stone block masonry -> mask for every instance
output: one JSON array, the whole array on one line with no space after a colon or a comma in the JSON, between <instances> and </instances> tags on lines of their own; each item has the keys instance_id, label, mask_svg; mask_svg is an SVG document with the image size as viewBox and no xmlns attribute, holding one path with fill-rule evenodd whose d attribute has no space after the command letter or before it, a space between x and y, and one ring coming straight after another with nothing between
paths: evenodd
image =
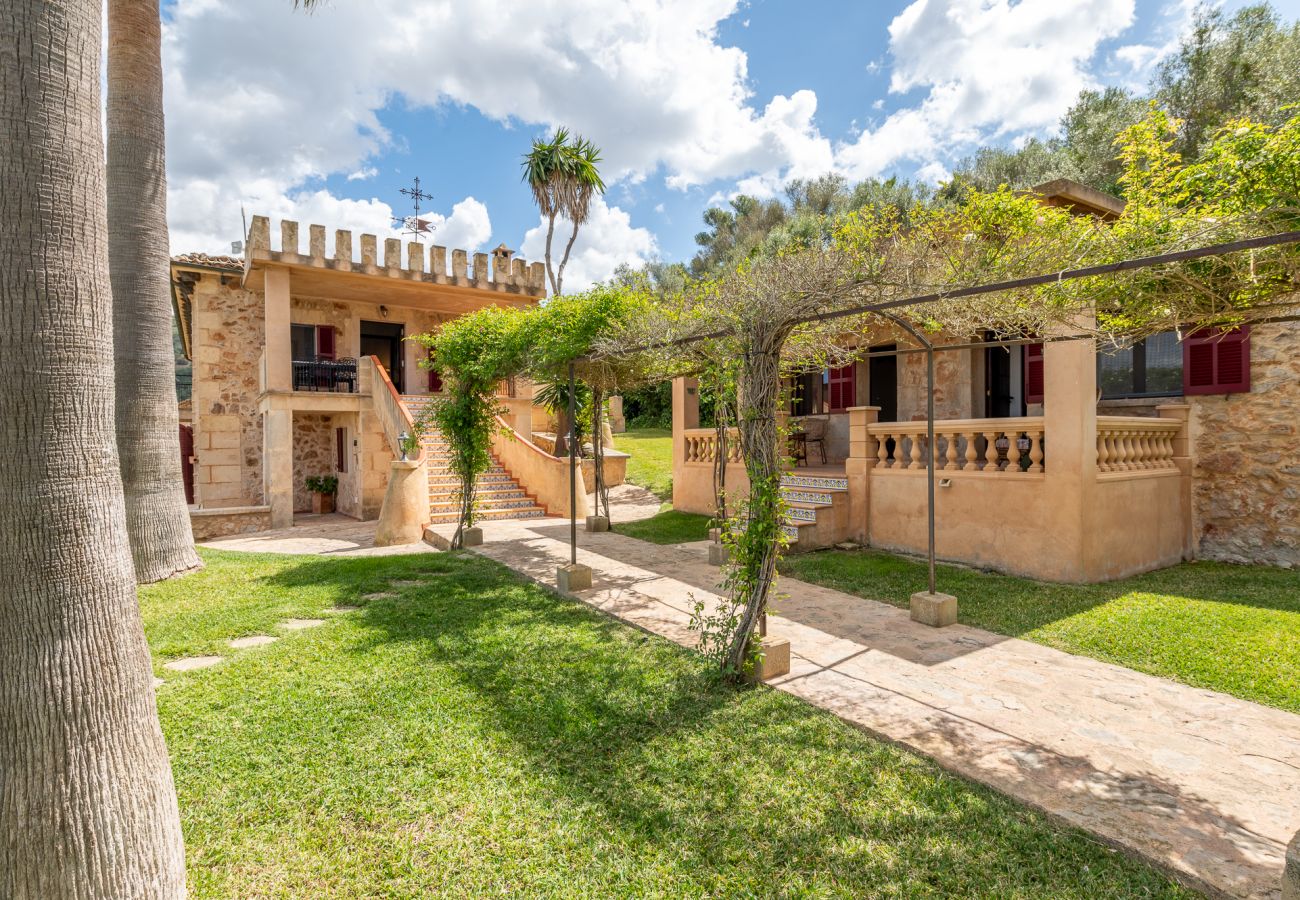
<instances>
[{"instance_id":1,"label":"stone block masonry","mask_svg":"<svg viewBox=\"0 0 1300 900\"><path fill-rule=\"evenodd\" d=\"M353 233L346 230L335 230L333 257L326 256L325 227L313 224L309 226L308 255L301 254L299 223L288 219L280 222L281 250L271 248L271 223L267 216L254 216L248 234L247 249L248 259L295 263L438 284L444 284L539 298L546 295L545 266L539 262L530 264L515 258L509 250L499 248L491 254L475 253L470 266L470 254L464 249L452 249L449 263L446 247L435 245L429 248L427 266L423 245L416 242L406 243L404 260L402 241L392 238L384 239L381 255L377 235L363 233L359 238L359 260L353 260Z\"/></svg>"}]
</instances>

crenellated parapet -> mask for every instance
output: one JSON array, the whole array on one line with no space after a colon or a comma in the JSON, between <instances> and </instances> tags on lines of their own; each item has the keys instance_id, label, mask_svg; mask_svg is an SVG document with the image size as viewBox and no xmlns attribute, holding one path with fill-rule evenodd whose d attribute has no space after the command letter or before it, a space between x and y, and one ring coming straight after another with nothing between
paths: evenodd
<instances>
[{"instance_id":1,"label":"crenellated parapet","mask_svg":"<svg viewBox=\"0 0 1300 900\"><path fill-rule=\"evenodd\" d=\"M246 260L278 262L439 284L472 288L540 298L546 295L545 265L540 262L530 263L516 257L503 243L490 253L474 253L471 258L465 249L452 249L449 258L446 246L428 246L416 241L407 242L404 249L401 240L392 237L384 240L381 256L377 235L361 234L359 238L359 258L355 259L352 231L339 229L334 232L334 254L327 255L325 226L310 224L306 254L302 252L299 223L291 220L280 221L281 250L271 249L271 222L267 216L254 216L249 230L246 247Z\"/></svg>"}]
</instances>

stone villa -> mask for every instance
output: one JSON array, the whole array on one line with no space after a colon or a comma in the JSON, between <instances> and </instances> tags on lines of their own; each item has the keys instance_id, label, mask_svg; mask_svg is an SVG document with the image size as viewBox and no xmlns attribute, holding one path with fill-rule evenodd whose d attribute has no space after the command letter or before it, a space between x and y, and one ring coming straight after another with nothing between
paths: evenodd
<instances>
[{"instance_id":1,"label":"stone villa","mask_svg":"<svg viewBox=\"0 0 1300 900\"><path fill-rule=\"evenodd\" d=\"M1098 355L1090 342L1062 341L1016 346L968 346L997 336L947 336L946 344L967 346L936 354L937 550L939 557L1045 579L1080 582L1102 581L1195 558L1300 566L1300 323L1258 325L1211 338L1160 334L1122 352ZM873 355L848 367L805 375L792 381L790 414L822 442L808 444L807 459L784 479L792 549L810 549L848 540L909 553L926 551L925 355L890 352L914 346L901 334L866 338ZM680 378L674 385L674 508L703 513L713 512L714 433L700 426L695 382ZM1064 179L1036 189L1047 203L1106 218L1119 214L1123 202ZM728 488L744 486L744 468L734 459L727 472Z\"/></svg>"},{"instance_id":2,"label":"stone villa","mask_svg":"<svg viewBox=\"0 0 1300 900\"><path fill-rule=\"evenodd\" d=\"M192 253L172 259L173 296L184 350L193 362L193 391L181 440L190 444L184 459L196 538L290 526L295 512L311 510L308 476L336 476L338 511L361 520L382 517L394 474L403 470L400 436L412 432L413 415L442 384L437 374L419 366L424 347L404 338L431 331L455 316L486 306L529 306L545 297L543 264L516 259L504 245L487 255L385 239L381 259L375 235L361 235L356 259L350 231L335 231L333 255L326 255L326 228L311 224L305 253L296 221L280 222L278 247L272 248L269 219L254 217L243 259ZM483 518L568 514L567 467L531 442L534 412L530 384L503 383L498 393L515 440L502 439L496 444L497 464L479 487ZM415 477L402 476L413 496L421 496L418 526L451 518L454 480L446 471L442 436L431 433L409 465Z\"/></svg>"}]
</instances>

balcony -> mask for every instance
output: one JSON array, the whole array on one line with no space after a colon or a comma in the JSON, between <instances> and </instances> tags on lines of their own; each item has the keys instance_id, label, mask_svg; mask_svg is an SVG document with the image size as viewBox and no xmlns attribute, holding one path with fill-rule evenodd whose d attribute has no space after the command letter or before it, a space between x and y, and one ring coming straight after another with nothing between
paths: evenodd
<instances>
[{"instance_id":1,"label":"balcony","mask_svg":"<svg viewBox=\"0 0 1300 900\"><path fill-rule=\"evenodd\" d=\"M297 391L336 393L356 393L358 389L358 372L357 361L351 357L337 359L292 360L292 390Z\"/></svg>"}]
</instances>

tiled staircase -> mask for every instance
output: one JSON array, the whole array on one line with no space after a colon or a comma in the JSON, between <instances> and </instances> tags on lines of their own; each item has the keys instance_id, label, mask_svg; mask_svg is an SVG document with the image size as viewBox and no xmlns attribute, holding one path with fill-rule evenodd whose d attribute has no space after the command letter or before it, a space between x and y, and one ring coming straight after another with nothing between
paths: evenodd
<instances>
[{"instance_id":1,"label":"tiled staircase","mask_svg":"<svg viewBox=\"0 0 1300 900\"><path fill-rule=\"evenodd\" d=\"M781 479L782 491L787 507L785 530L790 539L790 550L810 550L832 546L851 537L848 484L846 477L831 475L805 475L796 471L787 473Z\"/></svg>"},{"instance_id":2,"label":"tiled staircase","mask_svg":"<svg viewBox=\"0 0 1300 900\"><path fill-rule=\"evenodd\" d=\"M479 520L489 520L535 518L544 517L546 513L494 456L492 467L479 478L476 496ZM460 480L449 469L449 446L443 434L431 426L423 436L422 447L427 460L431 524L455 523L457 519L457 492ZM405 394L401 399L413 416L418 416L430 400L426 397Z\"/></svg>"}]
</instances>

